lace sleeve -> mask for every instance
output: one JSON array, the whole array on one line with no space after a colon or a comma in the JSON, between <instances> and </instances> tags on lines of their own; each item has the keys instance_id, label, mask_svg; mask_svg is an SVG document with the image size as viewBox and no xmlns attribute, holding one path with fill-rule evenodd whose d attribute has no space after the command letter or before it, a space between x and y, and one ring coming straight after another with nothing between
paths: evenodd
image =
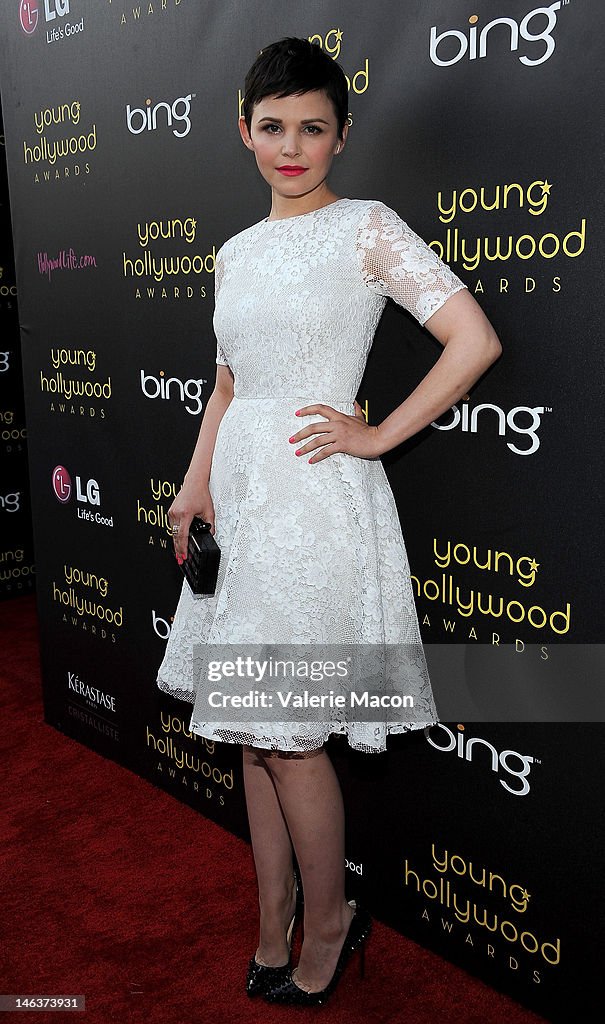
<instances>
[{"instance_id":1,"label":"lace sleeve","mask_svg":"<svg viewBox=\"0 0 605 1024\"><path fill-rule=\"evenodd\" d=\"M217 303L224 268L220 249L216 256L215 267L215 308ZM217 337L216 364L229 365L221 346Z\"/></svg>"},{"instance_id":2,"label":"lace sleeve","mask_svg":"<svg viewBox=\"0 0 605 1024\"><path fill-rule=\"evenodd\" d=\"M365 284L374 291L391 298L408 311L423 325L433 313L441 307L449 297L466 286L441 259L434 250L399 217L397 213L382 203L375 203L370 206L363 218L358 230L356 245Z\"/></svg>"}]
</instances>

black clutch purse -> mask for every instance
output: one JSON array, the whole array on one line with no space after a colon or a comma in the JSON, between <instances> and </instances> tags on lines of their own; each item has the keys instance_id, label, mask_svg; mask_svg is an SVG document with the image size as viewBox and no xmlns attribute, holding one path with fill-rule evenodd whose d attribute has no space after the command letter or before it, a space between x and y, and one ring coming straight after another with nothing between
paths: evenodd
<instances>
[{"instance_id":1,"label":"black clutch purse","mask_svg":"<svg viewBox=\"0 0 605 1024\"><path fill-rule=\"evenodd\" d=\"M220 549L210 531L210 524L199 517L194 515L189 528L187 558L181 562L181 568L194 595L212 596L215 592L221 553Z\"/></svg>"}]
</instances>

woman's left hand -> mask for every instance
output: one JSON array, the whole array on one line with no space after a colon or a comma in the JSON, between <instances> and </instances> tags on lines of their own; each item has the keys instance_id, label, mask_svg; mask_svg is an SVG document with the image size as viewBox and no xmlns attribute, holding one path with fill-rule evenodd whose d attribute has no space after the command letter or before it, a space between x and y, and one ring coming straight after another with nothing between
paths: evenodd
<instances>
[{"instance_id":1,"label":"woman's left hand","mask_svg":"<svg viewBox=\"0 0 605 1024\"><path fill-rule=\"evenodd\" d=\"M288 440L293 444L297 443L310 435L319 435L295 450L300 457L318 448L323 449L308 460L312 465L338 452L371 459L379 456L379 427L368 425L359 404L355 402L355 416L341 412L327 405L319 403L303 407L297 413L301 415L319 414L327 418L328 422L320 421L306 425Z\"/></svg>"}]
</instances>

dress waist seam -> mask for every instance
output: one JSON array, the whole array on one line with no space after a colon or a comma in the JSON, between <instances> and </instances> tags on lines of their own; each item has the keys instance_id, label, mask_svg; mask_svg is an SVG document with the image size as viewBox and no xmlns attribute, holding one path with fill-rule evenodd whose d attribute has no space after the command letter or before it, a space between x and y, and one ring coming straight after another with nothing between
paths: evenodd
<instances>
[{"instance_id":1,"label":"dress waist seam","mask_svg":"<svg viewBox=\"0 0 605 1024\"><path fill-rule=\"evenodd\" d=\"M304 402L308 404L335 402L343 403L348 402L354 402L356 396L350 395L329 395L317 394L311 395L292 394L273 396L251 395L240 395L234 394L233 398L238 400L245 401L290 402Z\"/></svg>"}]
</instances>

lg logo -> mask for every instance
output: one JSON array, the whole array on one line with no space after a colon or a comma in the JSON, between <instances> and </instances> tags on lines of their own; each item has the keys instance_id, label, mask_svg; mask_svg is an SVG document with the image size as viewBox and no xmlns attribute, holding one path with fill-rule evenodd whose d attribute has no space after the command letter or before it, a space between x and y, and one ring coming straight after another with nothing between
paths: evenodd
<instances>
[{"instance_id":1,"label":"lg logo","mask_svg":"<svg viewBox=\"0 0 605 1024\"><path fill-rule=\"evenodd\" d=\"M20 24L23 31L27 34L32 34L37 27L39 18L39 10L37 0L20 0L19 13Z\"/></svg>"},{"instance_id":2,"label":"lg logo","mask_svg":"<svg viewBox=\"0 0 605 1024\"><path fill-rule=\"evenodd\" d=\"M23 31L27 34L32 34L37 27L39 19L39 4L38 0L20 0L19 11L20 24ZM50 22L56 19L64 17L70 13L70 4L69 0L44 0L44 9L46 22Z\"/></svg>"},{"instance_id":3,"label":"lg logo","mask_svg":"<svg viewBox=\"0 0 605 1024\"><path fill-rule=\"evenodd\" d=\"M473 14L469 19L470 28L467 36L464 32L454 29L445 31L438 35L436 26L432 26L430 32L430 59L437 66L446 67L457 63L467 55L470 61L487 57L488 35L496 28L497 45L501 43L507 28L510 38L510 52L516 52L519 48L519 37L532 44L544 44L543 49L540 45L538 56L532 58L524 54L517 58L521 63L531 67L543 64L552 56L556 45L551 34L557 23L557 13L568 0L558 0L548 6L538 7L527 13L520 23L509 17L496 18L489 22L479 31L477 25L480 16ZM442 42L448 39L456 40L457 52L448 57L440 57L437 52ZM548 23L539 31L535 31L535 22L542 23L545 17ZM446 42L445 50L451 54L452 50ZM495 26L506 26L504 30Z\"/></svg>"},{"instance_id":4,"label":"lg logo","mask_svg":"<svg viewBox=\"0 0 605 1024\"><path fill-rule=\"evenodd\" d=\"M152 106L152 101L148 98L145 102L145 108L132 108L128 103L126 107L127 129L133 134L138 135L146 131L155 131L158 126L158 112L163 110L162 119L166 119L167 126L173 129L173 134L178 138L187 136L191 128L190 111L191 99L197 95L193 93L176 99L171 103L160 101ZM180 131L173 127L174 122L179 123Z\"/></svg>"},{"instance_id":5,"label":"lg logo","mask_svg":"<svg viewBox=\"0 0 605 1024\"><path fill-rule=\"evenodd\" d=\"M63 465L59 465L54 468L52 475L53 490L57 498L62 504L66 504L71 498L73 491L72 481L68 471ZM100 505L100 492L98 482L93 479L88 479L84 491L80 476L76 476L76 500L81 503L93 505Z\"/></svg>"}]
</instances>

